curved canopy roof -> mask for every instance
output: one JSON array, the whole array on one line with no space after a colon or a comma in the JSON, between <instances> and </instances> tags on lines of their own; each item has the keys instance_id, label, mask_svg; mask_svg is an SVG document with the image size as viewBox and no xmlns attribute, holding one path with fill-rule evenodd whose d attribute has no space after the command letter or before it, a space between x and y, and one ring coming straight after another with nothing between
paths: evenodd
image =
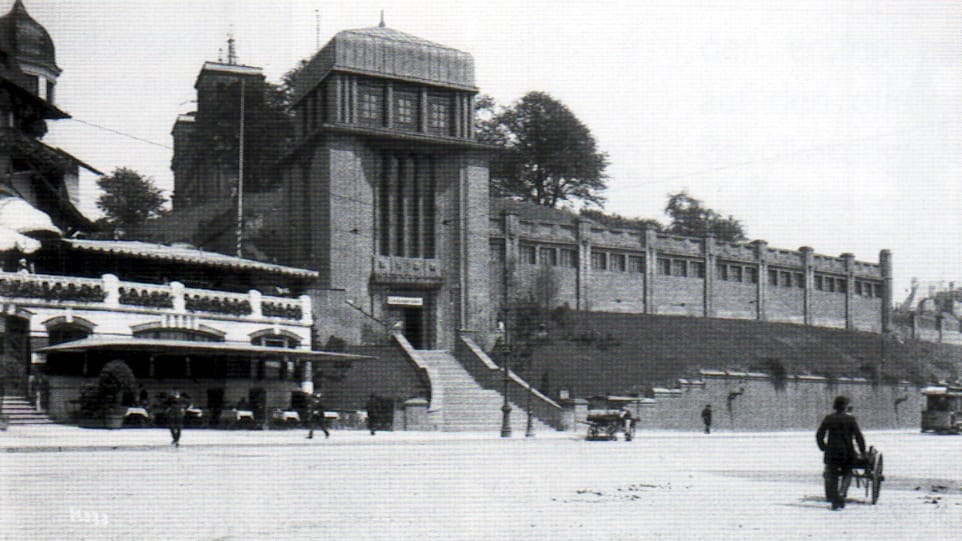
<instances>
[{"instance_id":1,"label":"curved canopy roof","mask_svg":"<svg viewBox=\"0 0 962 541\"><path fill-rule=\"evenodd\" d=\"M61 235L62 231L54 225L50 217L45 213L37 209L20 197L0 197L0 227L7 228L19 233L36 233L43 232Z\"/></svg>"},{"instance_id":2,"label":"curved canopy roof","mask_svg":"<svg viewBox=\"0 0 962 541\"><path fill-rule=\"evenodd\" d=\"M81 250L132 256L149 259L173 261L228 268L254 270L309 279L318 277L316 271L262 262L198 249L180 245L171 246L137 241L124 241L73 239L63 239L73 248Z\"/></svg>"},{"instance_id":3,"label":"curved canopy roof","mask_svg":"<svg viewBox=\"0 0 962 541\"><path fill-rule=\"evenodd\" d=\"M189 355L226 356L242 356L258 358L287 358L305 360L348 360L369 359L369 356L345 353L312 350L271 347L239 343L190 341L184 340L139 338L112 336L96 336L58 344L39 349L39 353L77 352L98 351L129 351L162 352Z\"/></svg>"},{"instance_id":4,"label":"curved canopy roof","mask_svg":"<svg viewBox=\"0 0 962 541\"><path fill-rule=\"evenodd\" d=\"M0 252L10 251L15 249L24 254L32 253L40 249L41 245L40 241L27 236L7 227L0 226Z\"/></svg>"}]
</instances>

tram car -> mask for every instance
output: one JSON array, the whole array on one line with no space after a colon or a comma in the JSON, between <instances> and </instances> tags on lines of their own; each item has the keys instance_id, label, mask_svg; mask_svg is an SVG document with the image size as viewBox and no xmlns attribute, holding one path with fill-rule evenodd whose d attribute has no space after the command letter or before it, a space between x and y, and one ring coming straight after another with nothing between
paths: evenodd
<instances>
[{"instance_id":1,"label":"tram car","mask_svg":"<svg viewBox=\"0 0 962 541\"><path fill-rule=\"evenodd\" d=\"M921 432L949 433L958 434L962 429L962 387L950 386L929 386L922 390L925 401L921 417Z\"/></svg>"}]
</instances>

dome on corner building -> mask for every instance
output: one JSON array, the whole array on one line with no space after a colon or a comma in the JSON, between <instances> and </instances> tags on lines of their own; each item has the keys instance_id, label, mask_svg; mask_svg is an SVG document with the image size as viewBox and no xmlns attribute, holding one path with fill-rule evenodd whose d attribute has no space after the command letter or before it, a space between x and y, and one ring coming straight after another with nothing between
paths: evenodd
<instances>
[{"instance_id":1,"label":"dome on corner building","mask_svg":"<svg viewBox=\"0 0 962 541\"><path fill-rule=\"evenodd\" d=\"M13 6L8 13L0 17L0 38L3 46L13 53L17 61L22 64L35 66L50 71L54 76L58 76L62 70L56 65L55 47L53 41L46 29L28 14L22 0L16 0Z\"/></svg>"}]
</instances>

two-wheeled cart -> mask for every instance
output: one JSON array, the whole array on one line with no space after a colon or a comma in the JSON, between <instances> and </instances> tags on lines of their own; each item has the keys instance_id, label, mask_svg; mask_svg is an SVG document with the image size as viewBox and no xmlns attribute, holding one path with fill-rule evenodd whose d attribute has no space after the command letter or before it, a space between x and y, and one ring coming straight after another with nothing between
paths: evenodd
<instances>
[{"instance_id":1,"label":"two-wheeled cart","mask_svg":"<svg viewBox=\"0 0 962 541\"><path fill-rule=\"evenodd\" d=\"M884 478L883 471L883 454L873 447L870 447L865 456L860 458L853 466L851 475L840 478L839 494L844 499L853 480L856 487L864 487L866 501L873 505L877 503ZM830 493L829 479L826 475L825 482L826 498Z\"/></svg>"}]
</instances>

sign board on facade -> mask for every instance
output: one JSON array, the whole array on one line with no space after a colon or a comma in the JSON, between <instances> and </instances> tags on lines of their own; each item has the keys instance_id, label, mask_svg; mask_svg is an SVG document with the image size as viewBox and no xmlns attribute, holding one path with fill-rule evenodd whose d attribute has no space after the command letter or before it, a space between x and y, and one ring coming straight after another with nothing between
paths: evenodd
<instances>
[{"instance_id":1,"label":"sign board on facade","mask_svg":"<svg viewBox=\"0 0 962 541\"><path fill-rule=\"evenodd\" d=\"M422 307L424 304L422 297L391 296L387 296L387 304L394 306L405 306Z\"/></svg>"}]
</instances>

